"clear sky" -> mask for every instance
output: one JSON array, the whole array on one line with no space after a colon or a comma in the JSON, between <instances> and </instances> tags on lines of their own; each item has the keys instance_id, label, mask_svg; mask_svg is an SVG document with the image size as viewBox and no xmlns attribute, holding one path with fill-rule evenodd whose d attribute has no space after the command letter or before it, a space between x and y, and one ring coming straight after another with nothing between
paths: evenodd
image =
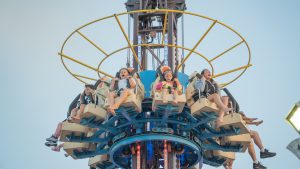
<instances>
[{"instance_id":1,"label":"clear sky","mask_svg":"<svg viewBox=\"0 0 300 169\"><path fill-rule=\"evenodd\" d=\"M63 153L56 153L44 146L44 139L52 133L57 123L66 117L66 111L69 103L82 89L82 84L69 75L63 67L57 54L65 38L75 29L81 25L95 19L116 13L125 11L124 0L105 1L97 0L83 1L77 0L53 1L29 0L25 1L9 0L0 0L0 70L1 116L0 131L1 135L0 148L1 152L0 159L0 169L35 169L39 168L50 169L54 168L59 169L68 168L79 169L88 168L86 160L75 160L64 157ZM286 123L284 119L294 103L300 100L298 89L300 85L299 75L300 71L299 45L300 15L299 8L300 4L299 0L289 0L285 1L277 0L187 0L187 6L189 11L202 14L219 20L231 26L242 34L248 42L251 48L253 58L252 62L254 66L250 68L242 78L228 87L239 102L241 109L250 116L260 118L265 121L261 126L252 128L260 133L265 146L278 154L275 158L262 160L263 164L272 169L280 169L284 168L295 169L299 168L300 161L284 147L290 142L300 136ZM248 153L238 154L234 169L252 169L252 163ZM194 69L198 69L199 65L191 65ZM110 66L114 65L112 61L107 63ZM205 165L204 169L213 168ZM196 23L190 27L195 27L199 24ZM110 30L117 29L113 25ZM114 45L111 41L106 45ZM109 31L110 36L115 32Z\"/></svg>"}]
</instances>

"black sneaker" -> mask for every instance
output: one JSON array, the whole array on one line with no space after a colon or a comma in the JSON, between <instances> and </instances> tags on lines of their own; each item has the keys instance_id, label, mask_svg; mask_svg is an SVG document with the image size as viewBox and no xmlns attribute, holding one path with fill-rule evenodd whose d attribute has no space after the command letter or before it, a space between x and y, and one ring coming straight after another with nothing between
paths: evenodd
<instances>
[{"instance_id":1,"label":"black sneaker","mask_svg":"<svg viewBox=\"0 0 300 169\"><path fill-rule=\"evenodd\" d=\"M268 158L276 156L276 153L274 152L269 152L269 150L265 149L264 152L260 152L260 158Z\"/></svg>"},{"instance_id":2,"label":"black sneaker","mask_svg":"<svg viewBox=\"0 0 300 169\"><path fill-rule=\"evenodd\" d=\"M56 137L52 135L52 136L46 139L46 141L52 142L56 142L55 143L58 141L58 137L57 139Z\"/></svg>"},{"instance_id":3,"label":"black sneaker","mask_svg":"<svg viewBox=\"0 0 300 169\"><path fill-rule=\"evenodd\" d=\"M256 165L256 163L253 163L253 169L267 169L267 167L263 166L259 161Z\"/></svg>"},{"instance_id":4,"label":"black sneaker","mask_svg":"<svg viewBox=\"0 0 300 169\"><path fill-rule=\"evenodd\" d=\"M57 146L57 143L53 142L47 142L44 144L48 147L53 146Z\"/></svg>"}]
</instances>

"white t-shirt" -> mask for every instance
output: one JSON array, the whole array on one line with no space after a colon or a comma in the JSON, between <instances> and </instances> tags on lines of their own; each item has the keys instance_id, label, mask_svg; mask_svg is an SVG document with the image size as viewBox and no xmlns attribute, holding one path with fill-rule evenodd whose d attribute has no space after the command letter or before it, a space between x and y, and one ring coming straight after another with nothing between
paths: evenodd
<instances>
[{"instance_id":1,"label":"white t-shirt","mask_svg":"<svg viewBox=\"0 0 300 169\"><path fill-rule=\"evenodd\" d=\"M121 88L126 89L127 87L127 79L120 79L118 82L118 89L123 89Z\"/></svg>"},{"instance_id":2,"label":"white t-shirt","mask_svg":"<svg viewBox=\"0 0 300 169\"><path fill-rule=\"evenodd\" d=\"M120 79L118 82L118 89L123 89L121 88L126 89L127 87L127 79ZM133 79L132 78L133 82L134 83L136 84L135 80Z\"/></svg>"}]
</instances>

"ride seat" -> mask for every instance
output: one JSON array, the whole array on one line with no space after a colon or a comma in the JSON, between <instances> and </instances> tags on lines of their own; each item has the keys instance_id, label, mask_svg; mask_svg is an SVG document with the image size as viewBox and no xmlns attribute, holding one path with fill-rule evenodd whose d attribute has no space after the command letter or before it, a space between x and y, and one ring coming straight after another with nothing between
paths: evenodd
<instances>
[{"instance_id":1,"label":"ride seat","mask_svg":"<svg viewBox=\"0 0 300 169\"><path fill-rule=\"evenodd\" d=\"M154 110L153 110L154 112L159 105L164 105L171 104L175 106L178 106L178 112L181 113L183 109L186 102L186 98L184 94L178 95L176 101L177 99L177 103L174 103L173 94L167 94L166 98L167 102L168 103L164 103L163 101L162 94L161 92L155 92L154 95L152 104L153 104L152 106Z\"/></svg>"},{"instance_id":2,"label":"ride seat","mask_svg":"<svg viewBox=\"0 0 300 169\"><path fill-rule=\"evenodd\" d=\"M77 159L75 155L74 154L74 150L76 150L80 152L87 151L95 151L96 147L96 144L89 143L85 143L69 142L65 142L63 146L64 151L74 159Z\"/></svg>"},{"instance_id":3,"label":"ride seat","mask_svg":"<svg viewBox=\"0 0 300 169\"><path fill-rule=\"evenodd\" d=\"M104 162L102 161L107 161L108 160L108 156L106 155L98 155L89 159L88 165L91 167L97 168L97 164Z\"/></svg>"},{"instance_id":4,"label":"ride seat","mask_svg":"<svg viewBox=\"0 0 300 169\"><path fill-rule=\"evenodd\" d=\"M82 112L81 118L89 118L94 116L97 118L94 120L99 121L105 121L107 116L107 114L106 110L94 104L89 104L87 105L86 105L83 114Z\"/></svg>"},{"instance_id":5,"label":"ride seat","mask_svg":"<svg viewBox=\"0 0 300 169\"><path fill-rule=\"evenodd\" d=\"M65 142L63 146L64 151L74 159L78 159L74 156L74 150L76 150L80 152L87 151L95 151L96 149L96 144L94 143L86 143L70 142ZM95 133L91 131L90 130L87 134L87 137L89 137L93 135Z\"/></svg>"},{"instance_id":6,"label":"ride seat","mask_svg":"<svg viewBox=\"0 0 300 169\"><path fill-rule=\"evenodd\" d=\"M61 140L59 141L66 142L68 141L66 137L67 136L73 134L75 136L82 136L82 135L86 136L89 130L89 128L85 126L75 123L65 122L63 122L61 132L60 139Z\"/></svg>"},{"instance_id":7,"label":"ride seat","mask_svg":"<svg viewBox=\"0 0 300 169\"><path fill-rule=\"evenodd\" d=\"M200 99L193 104L190 108L191 109L191 113L192 115L197 114L201 114L203 112L218 112L219 110L216 104L212 102L205 98L202 98Z\"/></svg>"},{"instance_id":8,"label":"ride seat","mask_svg":"<svg viewBox=\"0 0 300 169\"><path fill-rule=\"evenodd\" d=\"M235 160L235 153L233 152L226 152L218 150L214 150L213 153L213 155L218 157L228 159L224 162L227 163L231 161L231 160Z\"/></svg>"},{"instance_id":9,"label":"ride seat","mask_svg":"<svg viewBox=\"0 0 300 169\"><path fill-rule=\"evenodd\" d=\"M228 159L222 155L221 156L217 155L214 154L213 150L206 150L205 152L204 150L203 157L205 158L211 162L215 165L215 167L221 166L223 164L228 161Z\"/></svg>"},{"instance_id":10,"label":"ride seat","mask_svg":"<svg viewBox=\"0 0 300 169\"><path fill-rule=\"evenodd\" d=\"M237 135L224 137L223 142L222 140L222 144L230 143L230 145L242 145L242 151L240 152L245 152L247 149L251 141L251 137L250 134L240 134L242 135Z\"/></svg>"},{"instance_id":11,"label":"ride seat","mask_svg":"<svg viewBox=\"0 0 300 169\"><path fill-rule=\"evenodd\" d=\"M237 113L234 113L224 116L223 121L223 123L221 123L220 127L222 127L226 129L229 129L231 127L239 128L240 129L240 133L238 134L246 134L250 132L250 131L247 126L245 121L243 120L241 115Z\"/></svg>"},{"instance_id":12,"label":"ride seat","mask_svg":"<svg viewBox=\"0 0 300 169\"><path fill-rule=\"evenodd\" d=\"M135 89L129 89L131 94L129 95L125 101L119 106L128 107L134 107L136 112L140 113L142 110L142 101L144 98L145 90L144 86L140 80L137 76L138 75L134 75L133 77L134 81L135 79L136 85ZM115 103L119 101L120 98L118 97L116 97L114 101ZM107 101L107 99L104 107L109 107Z\"/></svg>"}]
</instances>

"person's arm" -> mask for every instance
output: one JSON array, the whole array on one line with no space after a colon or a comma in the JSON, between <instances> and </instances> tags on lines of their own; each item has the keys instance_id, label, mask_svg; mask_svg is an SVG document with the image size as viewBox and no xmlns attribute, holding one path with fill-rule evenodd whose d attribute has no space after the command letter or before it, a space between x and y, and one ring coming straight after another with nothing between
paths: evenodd
<instances>
[{"instance_id":1,"label":"person's arm","mask_svg":"<svg viewBox=\"0 0 300 169\"><path fill-rule=\"evenodd\" d=\"M115 84L116 80L119 80L117 78L113 78L111 84L110 85L110 89L111 91L115 90Z\"/></svg>"},{"instance_id":2,"label":"person's arm","mask_svg":"<svg viewBox=\"0 0 300 169\"><path fill-rule=\"evenodd\" d=\"M134 79L130 76L127 78L129 78L129 82L131 89L135 88L136 87L136 83Z\"/></svg>"},{"instance_id":3,"label":"person's arm","mask_svg":"<svg viewBox=\"0 0 300 169\"><path fill-rule=\"evenodd\" d=\"M216 89L216 93L221 96L221 91L219 85L216 81L213 81L214 84L212 85L214 85Z\"/></svg>"},{"instance_id":4,"label":"person's arm","mask_svg":"<svg viewBox=\"0 0 300 169\"><path fill-rule=\"evenodd\" d=\"M177 90L179 95L182 94L183 90L182 92L183 89L182 86L177 78L174 78L175 84L176 82L177 89L175 90Z\"/></svg>"}]
</instances>

